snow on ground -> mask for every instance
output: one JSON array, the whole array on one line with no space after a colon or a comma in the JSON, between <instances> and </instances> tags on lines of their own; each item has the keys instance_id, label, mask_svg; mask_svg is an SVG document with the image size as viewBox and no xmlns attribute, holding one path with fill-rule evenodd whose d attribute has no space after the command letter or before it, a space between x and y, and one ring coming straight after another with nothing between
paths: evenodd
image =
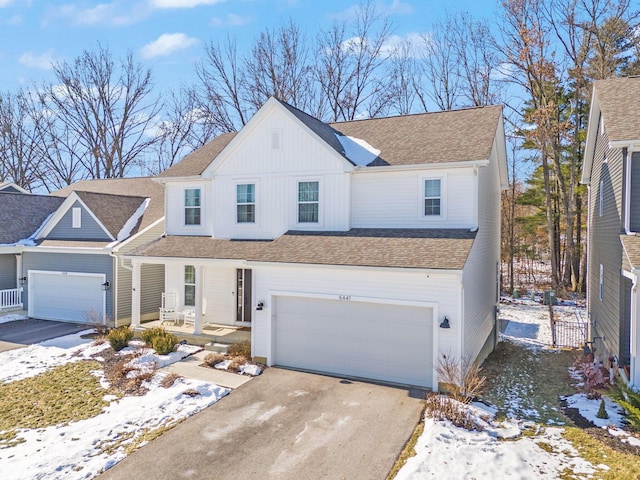
<instances>
[{"instance_id":1,"label":"snow on ground","mask_svg":"<svg viewBox=\"0 0 640 480\"><path fill-rule=\"evenodd\" d=\"M577 451L570 442L562 438L563 428L552 426L539 426L539 432L533 436L519 436L514 440L499 440L505 436L498 433L505 423L490 422L491 426L482 431L471 431L457 427L448 421L437 421L425 416L425 428L415 447L416 455L410 458L397 475L395 480L418 480L436 478L500 479L507 477L525 480L557 479L565 469L572 471L576 478L591 478L599 472L608 470L607 465L594 465L579 456ZM551 333L549 325L548 307L527 299L503 299L500 309L500 319L510 321L502 337L532 348L541 348L551 343ZM619 409L614 402L606 399L606 409L611 419L605 421L595 418L601 401L587 399L585 395L579 394L564 398L570 406L578 408L584 417L631 444L640 441L619 429L622 420ZM584 310L573 304L554 306L554 314L561 318L575 320L576 311L585 318ZM513 419L507 422L510 432L516 425L522 431L528 424ZM487 417L492 418L496 410L485 407Z\"/></svg>"},{"instance_id":2,"label":"snow on ground","mask_svg":"<svg viewBox=\"0 0 640 480\"><path fill-rule=\"evenodd\" d=\"M5 323L18 320L24 320L28 318L27 316L21 313L9 313L4 315L0 315L0 323Z\"/></svg>"},{"instance_id":3,"label":"snow on ground","mask_svg":"<svg viewBox=\"0 0 640 480\"><path fill-rule=\"evenodd\" d=\"M187 379L179 379L169 388L160 387L160 382L165 374L159 371L152 381L144 384L149 390L144 396L125 397L118 399L111 395L104 397L111 402L101 414L90 419L44 428L19 431L18 435L24 442L10 448L0 449L0 468L2 480L41 479L89 479L126 457L125 448L139 440L144 433L165 426L170 426L212 404L228 394L230 390L209 383ZM108 347L107 343L96 345L80 337L85 331L36 345L0 353L0 382L10 382L33 376L59 365L87 358ZM163 366L178 360L194 352L195 347L181 345L175 353L161 356L145 349L140 357L134 361L145 370L145 365ZM187 390L198 391L199 395L184 394Z\"/></svg>"}]
</instances>

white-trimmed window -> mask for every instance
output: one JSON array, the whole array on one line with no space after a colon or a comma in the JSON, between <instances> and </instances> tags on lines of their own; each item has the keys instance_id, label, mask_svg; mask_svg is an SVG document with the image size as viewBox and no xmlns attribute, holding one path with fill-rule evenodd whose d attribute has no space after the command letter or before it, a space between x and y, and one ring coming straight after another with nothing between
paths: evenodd
<instances>
[{"instance_id":1,"label":"white-trimmed window","mask_svg":"<svg viewBox=\"0 0 640 480\"><path fill-rule=\"evenodd\" d=\"M298 183L298 223L319 223L319 181L302 181Z\"/></svg>"},{"instance_id":2,"label":"white-trimmed window","mask_svg":"<svg viewBox=\"0 0 640 480\"><path fill-rule=\"evenodd\" d=\"M195 266L191 265L185 265L184 270L184 306L195 306L195 300L196 278Z\"/></svg>"},{"instance_id":3,"label":"white-trimmed window","mask_svg":"<svg viewBox=\"0 0 640 480\"><path fill-rule=\"evenodd\" d=\"M255 195L255 184L238 184L236 187L237 200L236 198L237 212L237 223L255 223L256 216L255 215L256 204Z\"/></svg>"},{"instance_id":4,"label":"white-trimmed window","mask_svg":"<svg viewBox=\"0 0 640 480\"><path fill-rule=\"evenodd\" d=\"M81 208L79 207L73 207L72 210L72 228L81 228Z\"/></svg>"},{"instance_id":5,"label":"white-trimmed window","mask_svg":"<svg viewBox=\"0 0 640 480\"><path fill-rule=\"evenodd\" d=\"M603 216L604 214L604 180L600 179L599 192L599 216Z\"/></svg>"},{"instance_id":6,"label":"white-trimmed window","mask_svg":"<svg viewBox=\"0 0 640 480\"><path fill-rule=\"evenodd\" d=\"M599 264L599 297L600 301L604 301L604 273L603 264Z\"/></svg>"},{"instance_id":7,"label":"white-trimmed window","mask_svg":"<svg viewBox=\"0 0 640 480\"><path fill-rule=\"evenodd\" d=\"M425 217L440 216L442 215L442 179L438 178L426 178L423 183L424 189L423 191L424 195L424 199L423 214Z\"/></svg>"},{"instance_id":8,"label":"white-trimmed window","mask_svg":"<svg viewBox=\"0 0 640 480\"><path fill-rule=\"evenodd\" d=\"M184 197L185 213L184 219L185 225L201 225L201 189L185 189Z\"/></svg>"}]
</instances>

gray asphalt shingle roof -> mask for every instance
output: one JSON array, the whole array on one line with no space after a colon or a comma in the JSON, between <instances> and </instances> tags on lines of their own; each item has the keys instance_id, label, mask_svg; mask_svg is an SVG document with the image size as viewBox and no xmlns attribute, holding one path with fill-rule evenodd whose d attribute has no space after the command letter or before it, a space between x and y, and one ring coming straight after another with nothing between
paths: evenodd
<instances>
[{"instance_id":1,"label":"gray asphalt shingle roof","mask_svg":"<svg viewBox=\"0 0 640 480\"><path fill-rule=\"evenodd\" d=\"M382 267L415 268L458 270L463 268L477 233L464 229L365 229L359 228L343 232L311 232L291 231L274 240L231 240L206 237L170 236L156 240L132 253L137 256L154 257L232 259L267 262Z\"/></svg>"},{"instance_id":2,"label":"gray asphalt shingle roof","mask_svg":"<svg viewBox=\"0 0 640 480\"><path fill-rule=\"evenodd\" d=\"M48 217L63 203L64 199L56 197L39 195L27 195L19 193L4 193L0 195L0 245L5 244L13 244L17 242L28 238L33 235Z\"/></svg>"}]
</instances>

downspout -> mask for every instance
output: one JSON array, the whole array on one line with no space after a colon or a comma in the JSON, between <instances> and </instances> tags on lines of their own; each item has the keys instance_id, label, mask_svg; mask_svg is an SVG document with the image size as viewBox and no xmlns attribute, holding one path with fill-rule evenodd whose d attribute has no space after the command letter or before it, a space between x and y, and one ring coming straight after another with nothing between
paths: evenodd
<instances>
[{"instance_id":1,"label":"downspout","mask_svg":"<svg viewBox=\"0 0 640 480\"><path fill-rule=\"evenodd\" d=\"M624 161L625 178L623 194L624 210L624 216L623 220L624 224L624 230L627 235L632 235L636 232L632 232L630 227L631 189L631 183L633 144L625 148L622 149Z\"/></svg>"},{"instance_id":2,"label":"downspout","mask_svg":"<svg viewBox=\"0 0 640 480\"><path fill-rule=\"evenodd\" d=\"M637 370L638 363L640 360L638 358L638 354L640 338L638 330L637 305L638 307L637 296L637 290L638 270L634 268L634 272L632 280L631 295L630 330L631 348L630 377L628 380L631 385L637 387L640 383L639 372Z\"/></svg>"},{"instance_id":3,"label":"downspout","mask_svg":"<svg viewBox=\"0 0 640 480\"><path fill-rule=\"evenodd\" d=\"M591 180L587 185L587 228L586 251L587 258L585 264L589 267L591 248L591 241L590 237L592 228L591 226L592 220L592 211ZM588 330L587 339L593 340L591 313L591 306L590 301L591 291L590 272L588 269L585 276L586 286L586 297Z\"/></svg>"},{"instance_id":4,"label":"downspout","mask_svg":"<svg viewBox=\"0 0 640 480\"><path fill-rule=\"evenodd\" d=\"M124 262L124 257L114 254L112 249L109 254L114 260L113 282L113 286L112 290L113 294L113 302L114 319L113 319L115 327L118 327L118 310L117 293L116 289L118 284L118 270L117 268L118 264L123 268L133 273L133 266L127 266Z\"/></svg>"}]
</instances>

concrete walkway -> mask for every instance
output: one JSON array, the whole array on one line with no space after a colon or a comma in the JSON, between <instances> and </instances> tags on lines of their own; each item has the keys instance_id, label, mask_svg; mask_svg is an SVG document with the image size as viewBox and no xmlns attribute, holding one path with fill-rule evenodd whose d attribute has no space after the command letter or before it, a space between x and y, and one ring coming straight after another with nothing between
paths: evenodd
<instances>
[{"instance_id":1,"label":"concrete walkway","mask_svg":"<svg viewBox=\"0 0 640 480\"><path fill-rule=\"evenodd\" d=\"M212 352L202 351L189 356L164 368L163 370L175 373L184 377L214 383L225 388L235 389L243 385L252 379L252 377L201 366L204 362L205 357Z\"/></svg>"},{"instance_id":2,"label":"concrete walkway","mask_svg":"<svg viewBox=\"0 0 640 480\"><path fill-rule=\"evenodd\" d=\"M414 429L421 414L423 393L366 383L275 368L270 368L218 402L195 415L132 454L99 477L103 479L151 478L155 479L262 480L346 479L353 480L384 480Z\"/></svg>"}]
</instances>

